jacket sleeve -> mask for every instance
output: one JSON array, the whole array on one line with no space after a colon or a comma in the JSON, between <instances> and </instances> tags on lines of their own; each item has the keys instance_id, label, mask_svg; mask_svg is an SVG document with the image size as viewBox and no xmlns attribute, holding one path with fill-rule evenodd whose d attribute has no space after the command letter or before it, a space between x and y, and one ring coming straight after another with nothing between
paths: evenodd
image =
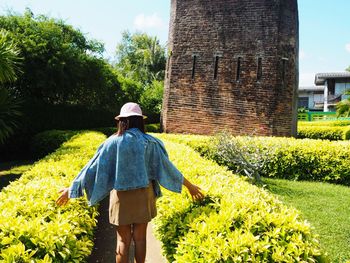
<instances>
[{"instance_id":1,"label":"jacket sleeve","mask_svg":"<svg viewBox=\"0 0 350 263\"><path fill-rule=\"evenodd\" d=\"M174 164L169 160L168 155L162 142L158 141L154 145L154 151L152 163L153 163L153 172L156 178L160 185L169 190L174 192L181 193L184 178L180 171L176 168Z\"/></svg>"},{"instance_id":2,"label":"jacket sleeve","mask_svg":"<svg viewBox=\"0 0 350 263\"><path fill-rule=\"evenodd\" d=\"M93 186L88 182L91 182L95 180L96 172L97 165L96 164L99 157L104 144L101 144L98 149L94 155L79 173L73 181L70 187L69 188L69 198L78 198L84 195L83 189L87 187L86 186L91 188Z\"/></svg>"},{"instance_id":3,"label":"jacket sleeve","mask_svg":"<svg viewBox=\"0 0 350 263\"><path fill-rule=\"evenodd\" d=\"M113 139L107 139L98 149L94 156L80 172L76 178L73 181L69 189L69 198L75 198L83 196L84 192L86 193L89 204L94 204L104 198L107 192L107 195L112 188L114 181L113 182L115 171L116 148Z\"/></svg>"}]
</instances>

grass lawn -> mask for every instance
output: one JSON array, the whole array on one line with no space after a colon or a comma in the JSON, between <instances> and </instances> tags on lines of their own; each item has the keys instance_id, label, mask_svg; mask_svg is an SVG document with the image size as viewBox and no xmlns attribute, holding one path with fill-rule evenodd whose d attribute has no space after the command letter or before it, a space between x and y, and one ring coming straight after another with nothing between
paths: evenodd
<instances>
[{"instance_id":1,"label":"grass lawn","mask_svg":"<svg viewBox=\"0 0 350 263\"><path fill-rule=\"evenodd\" d=\"M286 204L297 208L302 214L312 225L315 229L315 233L319 234L319 239L323 248L329 255L332 262L345 262L350 259L350 187L328 184L329 183L309 182L291 181L280 179L276 179L264 178L263 181L269 191L278 196L280 200Z\"/></svg>"}]
</instances>

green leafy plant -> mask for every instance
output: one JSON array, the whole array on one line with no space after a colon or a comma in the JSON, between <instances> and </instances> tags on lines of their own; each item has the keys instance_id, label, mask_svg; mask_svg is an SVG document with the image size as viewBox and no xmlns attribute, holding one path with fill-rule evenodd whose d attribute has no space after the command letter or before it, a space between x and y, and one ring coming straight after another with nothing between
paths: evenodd
<instances>
[{"instance_id":1,"label":"green leafy plant","mask_svg":"<svg viewBox=\"0 0 350 263\"><path fill-rule=\"evenodd\" d=\"M250 144L250 147L255 147L263 149L273 148L275 150L269 152L270 156L260 171L262 176L296 180L322 181L346 185L350 185L350 141L336 141L274 137L255 137L251 138L241 137L237 137L232 140L241 140L244 146L244 141ZM218 163L227 165L216 152L215 144L212 143L213 138L209 136L187 135L167 135L166 138L176 142L185 143L200 153L201 155Z\"/></svg>"},{"instance_id":2,"label":"green leafy plant","mask_svg":"<svg viewBox=\"0 0 350 263\"><path fill-rule=\"evenodd\" d=\"M4 30L0 30L0 84L2 84L8 82L13 82L17 79L17 75L20 71L20 67L19 67L21 59L20 55L20 51L17 47L10 39L9 34L8 32Z\"/></svg>"},{"instance_id":3,"label":"green leafy plant","mask_svg":"<svg viewBox=\"0 0 350 263\"><path fill-rule=\"evenodd\" d=\"M320 250L318 242L311 230L310 225L300 217L299 212L287 207L266 191L247 182L243 178L233 174L224 167L220 167L212 161L201 158L199 154L185 145L173 142L177 140L182 142L194 140L203 142L203 137L191 136L158 134L159 138L163 139L171 159L184 175L207 192L208 199L202 204L193 204L185 191L181 195L165 191L163 197L158 200L158 215L155 220L156 234L163 243L163 250L169 262L269 262L322 262L326 259Z\"/></svg>"},{"instance_id":4,"label":"green leafy plant","mask_svg":"<svg viewBox=\"0 0 350 263\"><path fill-rule=\"evenodd\" d=\"M306 125L298 127L298 137L301 138L319 139L334 140L349 140L350 138L350 125L348 126L307 126Z\"/></svg>"},{"instance_id":5,"label":"green leafy plant","mask_svg":"<svg viewBox=\"0 0 350 263\"><path fill-rule=\"evenodd\" d=\"M11 96L7 89L3 85L6 83L11 83L15 81L17 77L17 75L20 71L20 67L19 67L21 59L19 50L13 42L9 38L8 32L4 30L0 30L0 144L4 143L4 142L10 135L14 133L14 129L18 127L18 119L22 114L20 108L21 100L17 99L13 96Z\"/></svg>"},{"instance_id":6,"label":"green leafy plant","mask_svg":"<svg viewBox=\"0 0 350 263\"><path fill-rule=\"evenodd\" d=\"M30 146L33 159L34 158L41 158L54 151L59 148L62 144L70 139L70 138L79 133L78 131L56 130L48 130L50 131L46 131L36 134L31 140Z\"/></svg>"},{"instance_id":7,"label":"green leafy plant","mask_svg":"<svg viewBox=\"0 0 350 263\"><path fill-rule=\"evenodd\" d=\"M336 104L337 117L350 117L350 97L341 101ZM348 90L343 94L346 95L350 95L350 90Z\"/></svg>"},{"instance_id":8,"label":"green leafy plant","mask_svg":"<svg viewBox=\"0 0 350 263\"><path fill-rule=\"evenodd\" d=\"M239 174L247 176L253 183L261 184L261 171L271 157L274 151L274 147L264 147L264 144L260 147L256 147L254 143L255 139L251 136L248 136L241 140L240 137L235 137L231 135L227 132L220 132L216 137L214 141L214 150L218 160L232 170Z\"/></svg>"},{"instance_id":9,"label":"green leafy plant","mask_svg":"<svg viewBox=\"0 0 350 263\"><path fill-rule=\"evenodd\" d=\"M15 131L19 124L19 119L22 115L21 108L21 100L13 98L5 88L0 88L0 144L4 143L6 139L12 135Z\"/></svg>"},{"instance_id":10,"label":"green leafy plant","mask_svg":"<svg viewBox=\"0 0 350 263\"><path fill-rule=\"evenodd\" d=\"M61 187L68 185L74 177L92 156L98 146L106 137L100 133L92 132L82 132L64 144L55 152L36 163L18 179L3 189L0 193L0 262L84 262L91 252L93 245L93 231L96 225L97 207L87 207L87 202L83 199L71 200L67 206L59 207L55 204L56 194Z\"/></svg>"},{"instance_id":11,"label":"green leafy plant","mask_svg":"<svg viewBox=\"0 0 350 263\"><path fill-rule=\"evenodd\" d=\"M350 120L333 120L331 121L310 121L312 122L306 121L299 121L298 123L298 127L310 126L314 127L315 126L326 126L330 127L343 126L350 126Z\"/></svg>"}]
</instances>

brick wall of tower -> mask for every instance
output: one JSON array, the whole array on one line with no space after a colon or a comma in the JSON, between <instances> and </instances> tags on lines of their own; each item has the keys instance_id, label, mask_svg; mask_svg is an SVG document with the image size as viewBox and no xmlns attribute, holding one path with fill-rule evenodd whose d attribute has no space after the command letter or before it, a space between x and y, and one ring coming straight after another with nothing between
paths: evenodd
<instances>
[{"instance_id":1,"label":"brick wall of tower","mask_svg":"<svg viewBox=\"0 0 350 263\"><path fill-rule=\"evenodd\" d=\"M227 129L236 134L251 134L288 136L295 135L296 129L296 97L298 73L298 13L296 0L271 0L267 1L255 0L172 0L170 27L168 46L168 56L162 116L162 125L165 132L193 133L198 134L211 134L219 130ZM258 80L258 73L259 69L261 74Z\"/></svg>"}]
</instances>

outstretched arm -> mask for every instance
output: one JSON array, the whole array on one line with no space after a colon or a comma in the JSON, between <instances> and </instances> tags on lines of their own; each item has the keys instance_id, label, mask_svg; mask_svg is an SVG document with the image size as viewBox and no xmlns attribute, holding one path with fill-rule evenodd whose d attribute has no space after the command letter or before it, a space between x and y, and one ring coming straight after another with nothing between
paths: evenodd
<instances>
[{"instance_id":1,"label":"outstretched arm","mask_svg":"<svg viewBox=\"0 0 350 263\"><path fill-rule=\"evenodd\" d=\"M184 177L183 178L183 185L186 186L186 187L191 195L193 200L199 200L203 198L204 198L204 194L203 194L201 189L197 186L193 184Z\"/></svg>"},{"instance_id":2,"label":"outstretched arm","mask_svg":"<svg viewBox=\"0 0 350 263\"><path fill-rule=\"evenodd\" d=\"M69 192L69 188L64 188L60 190L59 193L61 193L61 194L56 201L56 204L60 206L64 205L69 201L69 197L68 192Z\"/></svg>"}]
</instances>

